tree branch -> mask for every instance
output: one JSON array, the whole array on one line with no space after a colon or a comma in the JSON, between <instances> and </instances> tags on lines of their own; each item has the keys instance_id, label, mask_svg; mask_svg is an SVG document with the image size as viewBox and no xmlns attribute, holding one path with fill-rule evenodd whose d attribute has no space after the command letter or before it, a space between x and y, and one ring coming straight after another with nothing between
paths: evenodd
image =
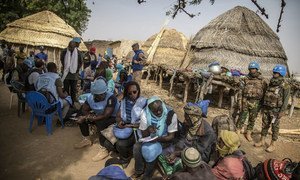
<instances>
[{"instance_id":1,"label":"tree branch","mask_svg":"<svg viewBox=\"0 0 300 180\"><path fill-rule=\"evenodd\" d=\"M268 20L268 14L266 14L265 8L261 7L257 2L257 0L251 0L256 6L260 11L262 15L264 15Z\"/></svg>"},{"instance_id":2,"label":"tree branch","mask_svg":"<svg viewBox=\"0 0 300 180\"><path fill-rule=\"evenodd\" d=\"M279 31L280 26L281 28L281 24L280 23L282 22L281 18L282 20L282 15L284 12L284 8L286 5L286 4L285 0L281 0L281 10L280 15L278 21L276 32L278 33Z\"/></svg>"}]
</instances>

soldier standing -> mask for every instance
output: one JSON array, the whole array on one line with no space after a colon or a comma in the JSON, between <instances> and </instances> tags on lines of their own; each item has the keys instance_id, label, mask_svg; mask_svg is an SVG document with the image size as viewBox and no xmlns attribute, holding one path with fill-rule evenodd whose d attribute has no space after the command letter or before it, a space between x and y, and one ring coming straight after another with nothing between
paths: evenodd
<instances>
[{"instance_id":1,"label":"soldier standing","mask_svg":"<svg viewBox=\"0 0 300 180\"><path fill-rule=\"evenodd\" d=\"M279 133L279 129L280 119L283 116L288 104L288 102L290 91L290 85L286 82L284 78L286 74L286 67L282 65L276 65L273 70L273 78L272 78L264 96L263 108L264 108L263 112L262 125L261 138L259 142L254 144L255 147L262 147L265 143L265 138L271 125L272 127L272 140L270 144L266 150L268 152L273 152L275 149L275 145L274 145L278 138Z\"/></svg>"},{"instance_id":2,"label":"soldier standing","mask_svg":"<svg viewBox=\"0 0 300 180\"><path fill-rule=\"evenodd\" d=\"M258 63L254 61L249 64L248 68L249 72L247 76L242 80L244 85L242 92L242 104L240 116L236 126L237 126L237 134L240 134L241 129L243 126L247 118L248 113L249 114L249 118L247 127L247 131L245 136L248 141L252 141L252 139L251 135L261 104L261 103L267 84L266 82L259 71L260 67Z\"/></svg>"}]
</instances>

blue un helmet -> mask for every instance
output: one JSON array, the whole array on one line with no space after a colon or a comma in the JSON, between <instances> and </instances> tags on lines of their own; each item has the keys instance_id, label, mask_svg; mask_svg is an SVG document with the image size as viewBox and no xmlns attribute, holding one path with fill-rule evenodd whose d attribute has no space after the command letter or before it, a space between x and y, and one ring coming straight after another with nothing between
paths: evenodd
<instances>
[{"instance_id":1,"label":"blue un helmet","mask_svg":"<svg viewBox=\"0 0 300 180\"><path fill-rule=\"evenodd\" d=\"M277 64L279 65L276 65L273 69L273 73L278 73L283 77L286 75L287 71L285 66L283 65Z\"/></svg>"},{"instance_id":2,"label":"blue un helmet","mask_svg":"<svg viewBox=\"0 0 300 180\"><path fill-rule=\"evenodd\" d=\"M260 66L257 62L253 61L249 64L248 69L255 69L259 70L260 68Z\"/></svg>"}]
</instances>

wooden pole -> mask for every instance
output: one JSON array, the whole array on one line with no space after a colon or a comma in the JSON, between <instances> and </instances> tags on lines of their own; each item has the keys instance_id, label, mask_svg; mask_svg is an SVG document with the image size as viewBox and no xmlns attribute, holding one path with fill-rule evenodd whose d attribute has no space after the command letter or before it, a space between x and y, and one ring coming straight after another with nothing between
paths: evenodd
<instances>
[{"instance_id":1,"label":"wooden pole","mask_svg":"<svg viewBox=\"0 0 300 180\"><path fill-rule=\"evenodd\" d=\"M219 98L218 107L221 108L222 107L222 103L223 99L224 91L225 88L222 86L220 86L219 93Z\"/></svg>"},{"instance_id":2,"label":"wooden pole","mask_svg":"<svg viewBox=\"0 0 300 180\"><path fill-rule=\"evenodd\" d=\"M173 92L173 88L174 80L176 76L176 70L174 70L173 74L170 80L170 87L169 92L169 96L172 96Z\"/></svg>"},{"instance_id":3,"label":"wooden pole","mask_svg":"<svg viewBox=\"0 0 300 180\"><path fill-rule=\"evenodd\" d=\"M184 93L184 97L183 102L186 103L187 101L188 94L189 90L190 82L191 81L190 78L187 78L185 81L186 84Z\"/></svg>"},{"instance_id":4,"label":"wooden pole","mask_svg":"<svg viewBox=\"0 0 300 180\"><path fill-rule=\"evenodd\" d=\"M148 81L151 75L150 72L151 74L151 67L149 65L147 71L146 84L148 84Z\"/></svg>"},{"instance_id":5,"label":"wooden pole","mask_svg":"<svg viewBox=\"0 0 300 180\"><path fill-rule=\"evenodd\" d=\"M159 87L162 88L163 78L163 69L161 68L159 76Z\"/></svg>"},{"instance_id":6,"label":"wooden pole","mask_svg":"<svg viewBox=\"0 0 300 180\"><path fill-rule=\"evenodd\" d=\"M294 91L294 94L292 95L291 106L289 114L290 119L291 118L295 107L296 101L296 97L299 91L300 90L298 90Z\"/></svg>"}]
</instances>

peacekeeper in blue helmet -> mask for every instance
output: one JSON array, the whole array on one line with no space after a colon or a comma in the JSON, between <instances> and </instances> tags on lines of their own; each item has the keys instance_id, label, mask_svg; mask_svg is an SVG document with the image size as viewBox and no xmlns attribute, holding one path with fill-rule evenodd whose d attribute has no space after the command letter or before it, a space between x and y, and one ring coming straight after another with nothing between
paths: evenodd
<instances>
[{"instance_id":1,"label":"peacekeeper in blue helmet","mask_svg":"<svg viewBox=\"0 0 300 180\"><path fill-rule=\"evenodd\" d=\"M267 86L267 83L265 79L264 79L259 71L260 69L260 65L256 62L254 61L249 64L248 68L249 72L243 80L242 98L241 103L242 101L241 112L239 118L239 119L236 125L237 127L237 134L239 134L242 128L243 127L249 113L248 123L246 132L245 136L247 140L251 142L252 140L251 134L261 105L263 96Z\"/></svg>"},{"instance_id":2,"label":"peacekeeper in blue helmet","mask_svg":"<svg viewBox=\"0 0 300 180\"><path fill-rule=\"evenodd\" d=\"M272 140L270 144L266 150L268 152L273 152L275 149L275 142L277 141L279 133L279 126L281 117L284 115L284 112L287 108L290 92L290 87L288 83L284 78L287 73L286 67L283 65L276 65L273 69L273 76L271 79L264 96L263 107L263 114L262 125L261 138L259 142L254 144L257 147L261 147L265 145L265 138L271 125L272 128Z\"/></svg>"},{"instance_id":3,"label":"peacekeeper in blue helmet","mask_svg":"<svg viewBox=\"0 0 300 180\"><path fill-rule=\"evenodd\" d=\"M92 123L96 125L99 136L99 140L100 146L99 152L96 156L91 159L94 161L99 161L105 158L109 155L109 151L114 150L113 144L106 139L100 132L116 122L116 115L119 108L119 104L116 97L112 93L107 91L107 84L104 78L100 77L93 82L92 81L91 88L91 94L83 105L82 108L82 112L83 116L79 116L77 123L79 123L80 128L83 138L80 142L73 146L77 149L92 145L92 143L89 137L89 128L88 123ZM93 114L90 112L93 111Z\"/></svg>"}]
</instances>

